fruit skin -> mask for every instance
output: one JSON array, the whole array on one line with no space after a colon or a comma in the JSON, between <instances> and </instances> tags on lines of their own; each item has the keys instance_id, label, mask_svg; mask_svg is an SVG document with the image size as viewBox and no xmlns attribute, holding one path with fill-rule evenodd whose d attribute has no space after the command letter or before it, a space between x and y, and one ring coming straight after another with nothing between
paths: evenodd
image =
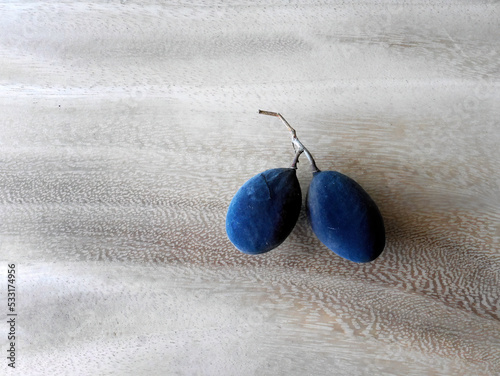
<instances>
[{"instance_id":1,"label":"fruit skin","mask_svg":"<svg viewBox=\"0 0 500 376\"><path fill-rule=\"evenodd\" d=\"M312 229L321 242L338 255L354 262L363 263L375 260L383 251L385 244L385 230L383 220L377 205L359 184L347 176L335 171L319 171L314 173L307 195L306 204L306 210Z\"/></svg>"},{"instance_id":2,"label":"fruit skin","mask_svg":"<svg viewBox=\"0 0 500 376\"><path fill-rule=\"evenodd\" d=\"M299 216L302 200L302 196L295 169L291 168L277 168L264 171L248 180L238 191L233 198L229 206L226 218L226 232L232 243L242 252L249 254L259 254L267 252L279 246L293 230Z\"/></svg>"}]
</instances>

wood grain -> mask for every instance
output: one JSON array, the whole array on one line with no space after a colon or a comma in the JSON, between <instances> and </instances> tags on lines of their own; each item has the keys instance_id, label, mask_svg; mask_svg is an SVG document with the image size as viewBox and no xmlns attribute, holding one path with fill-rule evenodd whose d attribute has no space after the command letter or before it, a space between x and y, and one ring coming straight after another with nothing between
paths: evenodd
<instances>
[{"instance_id":1,"label":"wood grain","mask_svg":"<svg viewBox=\"0 0 500 376\"><path fill-rule=\"evenodd\" d=\"M494 375L500 373L500 126L500 6L497 1L394 4L388 1L350 2L282 1L194 2L40 2L0 2L0 265L1 287L5 292L7 262L18 264L18 351L16 371L11 372L3 358L0 366L12 374L147 375ZM324 170L337 170L357 180L377 202L385 219L388 241L384 254L373 263L360 265L338 258L315 238L303 212L291 236L277 249L261 256L247 256L236 251L225 235L225 215L231 197L247 179L268 168L286 167L294 157L286 129L276 119L257 115L258 108L282 112ZM0 338L2 353L7 348L6 297L2 292ZM304 197L311 177L304 158L298 170Z\"/></svg>"}]
</instances>

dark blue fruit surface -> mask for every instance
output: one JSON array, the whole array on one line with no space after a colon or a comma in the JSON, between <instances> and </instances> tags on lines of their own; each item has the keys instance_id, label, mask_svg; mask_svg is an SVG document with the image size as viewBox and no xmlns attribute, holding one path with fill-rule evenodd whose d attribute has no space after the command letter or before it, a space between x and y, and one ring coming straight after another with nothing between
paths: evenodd
<instances>
[{"instance_id":1,"label":"dark blue fruit surface","mask_svg":"<svg viewBox=\"0 0 500 376\"><path fill-rule=\"evenodd\" d=\"M382 252L385 245L385 231L382 217L378 208L372 199L359 184L347 176L335 171L319 171L314 174L307 195L307 212L312 229L321 242L338 255L349 260L360 263L374 261Z\"/></svg>"},{"instance_id":2,"label":"dark blue fruit surface","mask_svg":"<svg viewBox=\"0 0 500 376\"><path fill-rule=\"evenodd\" d=\"M241 251L248 254L259 254L267 252L280 245L290 233L296 224L300 211L302 198L300 188L295 169L289 168L278 168L265 171L249 179L238 191L232 200L229 206L226 219L226 232L232 243Z\"/></svg>"}]
</instances>

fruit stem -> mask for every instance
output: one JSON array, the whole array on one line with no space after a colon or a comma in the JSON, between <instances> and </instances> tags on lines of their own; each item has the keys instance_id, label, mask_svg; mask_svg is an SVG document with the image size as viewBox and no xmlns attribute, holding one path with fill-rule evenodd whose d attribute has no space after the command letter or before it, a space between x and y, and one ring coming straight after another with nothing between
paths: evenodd
<instances>
[{"instance_id":1,"label":"fruit stem","mask_svg":"<svg viewBox=\"0 0 500 376\"><path fill-rule=\"evenodd\" d=\"M295 129L292 127L280 113L273 112L261 110L259 110L259 114L263 114L265 115L277 117L281 119L284 124L292 134L292 144L298 148L293 162L292 163L292 168L296 168L296 164L301 153L304 152L311 165L312 172L314 173L320 171L317 167L314 159L311 154L298 138L297 138Z\"/></svg>"},{"instance_id":2,"label":"fruit stem","mask_svg":"<svg viewBox=\"0 0 500 376\"><path fill-rule=\"evenodd\" d=\"M304 150L299 149L297 150L291 165L290 168L295 169L297 169L297 165L299 158L300 155Z\"/></svg>"}]
</instances>

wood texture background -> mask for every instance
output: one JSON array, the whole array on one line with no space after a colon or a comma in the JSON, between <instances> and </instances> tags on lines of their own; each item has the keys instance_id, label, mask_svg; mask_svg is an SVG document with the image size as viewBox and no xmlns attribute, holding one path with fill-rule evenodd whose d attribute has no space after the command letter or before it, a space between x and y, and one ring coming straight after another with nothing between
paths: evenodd
<instances>
[{"instance_id":1,"label":"wood texture background","mask_svg":"<svg viewBox=\"0 0 500 376\"><path fill-rule=\"evenodd\" d=\"M344 2L300 1L201 1L0 2L0 342L3 355L7 351L6 282L7 263L16 262L18 271L17 369L12 374L39 375L494 375L500 373L500 123L500 4L496 1L411 2L403 6L390 1ZM259 108L283 113L324 170L338 170L356 179L376 200L386 221L388 241L384 254L372 264L358 265L338 258L314 237L303 212L291 236L276 251L260 256L246 256L235 250L225 235L224 220L229 201L244 181L265 169L288 166L293 156L288 133L277 119L256 114ZM311 177L304 157L298 171L304 196ZM2 355L0 369L7 369L7 360Z\"/></svg>"}]
</instances>

